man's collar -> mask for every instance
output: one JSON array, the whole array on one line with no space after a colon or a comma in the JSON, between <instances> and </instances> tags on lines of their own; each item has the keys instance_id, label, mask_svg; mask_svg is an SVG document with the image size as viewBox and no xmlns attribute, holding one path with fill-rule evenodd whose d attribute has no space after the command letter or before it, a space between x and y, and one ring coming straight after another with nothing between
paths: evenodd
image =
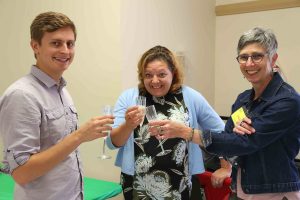
<instances>
[{"instance_id":1,"label":"man's collar","mask_svg":"<svg viewBox=\"0 0 300 200\"><path fill-rule=\"evenodd\" d=\"M56 81L44 72L37 67L38 66L33 65L31 68L31 74L44 84L49 88L53 87L54 86L59 87L63 88L62 87L66 86L66 82L64 78L62 77L60 80L59 86Z\"/></svg>"}]
</instances>

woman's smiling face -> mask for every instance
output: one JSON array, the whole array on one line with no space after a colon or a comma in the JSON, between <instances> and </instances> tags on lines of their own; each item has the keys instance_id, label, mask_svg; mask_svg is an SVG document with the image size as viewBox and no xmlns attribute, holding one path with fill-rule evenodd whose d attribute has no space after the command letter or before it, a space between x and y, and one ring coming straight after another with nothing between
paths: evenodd
<instances>
[{"instance_id":1,"label":"woman's smiling face","mask_svg":"<svg viewBox=\"0 0 300 200\"><path fill-rule=\"evenodd\" d=\"M253 62L253 60L249 58L248 59L246 63L242 64L240 64L240 69L245 78L254 86L255 85L259 86L260 85L264 85L271 79L272 75L272 66L274 65L277 58L277 54L276 54L270 59L265 49L261 45L257 43L253 43L246 46L240 51L240 55L248 55L246 56L257 54L264 55L261 61L257 63Z\"/></svg>"},{"instance_id":2,"label":"woman's smiling face","mask_svg":"<svg viewBox=\"0 0 300 200\"><path fill-rule=\"evenodd\" d=\"M152 96L159 97L165 96L169 91L171 87L173 79L173 74L170 70L166 62L159 60L155 60L149 63L148 63L145 69L143 81L146 89Z\"/></svg>"}]
</instances>

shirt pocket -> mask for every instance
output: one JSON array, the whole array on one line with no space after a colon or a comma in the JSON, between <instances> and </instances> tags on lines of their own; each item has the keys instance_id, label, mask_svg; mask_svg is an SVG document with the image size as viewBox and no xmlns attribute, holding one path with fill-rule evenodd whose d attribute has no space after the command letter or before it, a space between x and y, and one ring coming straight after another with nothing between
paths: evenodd
<instances>
[{"instance_id":1,"label":"shirt pocket","mask_svg":"<svg viewBox=\"0 0 300 200\"><path fill-rule=\"evenodd\" d=\"M72 127L70 127L71 129L71 131L75 131L77 129L78 123L78 113L74 105L70 105L69 107L71 112L71 117Z\"/></svg>"},{"instance_id":2,"label":"shirt pocket","mask_svg":"<svg viewBox=\"0 0 300 200\"><path fill-rule=\"evenodd\" d=\"M55 108L57 109L47 110L46 112L47 126L47 130L48 134L47 134L55 143L62 138L66 129L66 124L65 113L64 109L60 108Z\"/></svg>"}]
</instances>

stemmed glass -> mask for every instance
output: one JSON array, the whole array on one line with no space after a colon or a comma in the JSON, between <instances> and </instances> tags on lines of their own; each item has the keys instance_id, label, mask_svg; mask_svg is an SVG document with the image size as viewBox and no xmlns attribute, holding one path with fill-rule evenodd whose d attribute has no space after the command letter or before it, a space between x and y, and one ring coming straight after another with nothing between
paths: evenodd
<instances>
[{"instance_id":1,"label":"stemmed glass","mask_svg":"<svg viewBox=\"0 0 300 200\"><path fill-rule=\"evenodd\" d=\"M136 99L136 105L140 106L139 107L139 110L143 111L142 112L142 120L140 124L140 130L143 124L145 115L146 103L146 97L142 96L138 96Z\"/></svg>"},{"instance_id":2,"label":"stemmed glass","mask_svg":"<svg viewBox=\"0 0 300 200\"><path fill-rule=\"evenodd\" d=\"M153 106L155 105L151 105L151 106L146 107L146 117L149 123L151 121L156 120L158 119L155 107ZM167 154L171 152L171 150L164 150L163 146L162 141L161 139L157 139L159 140L159 144L161 148L162 151L158 154L156 155L158 156L162 156Z\"/></svg>"},{"instance_id":3,"label":"stemmed glass","mask_svg":"<svg viewBox=\"0 0 300 200\"><path fill-rule=\"evenodd\" d=\"M97 158L104 159L102 160L106 159L110 159L112 157L108 155L106 155L105 150L106 144L106 140L107 136L106 136L104 137L103 138L103 144L102 151L102 155L101 155ZM113 106L107 105L105 105L102 110L102 114L105 115L113 115ZM110 131L104 131L108 133L106 134L110 134Z\"/></svg>"},{"instance_id":4,"label":"stemmed glass","mask_svg":"<svg viewBox=\"0 0 300 200\"><path fill-rule=\"evenodd\" d=\"M139 109L141 112L143 116L142 115L142 120L140 124L139 135L139 137L135 138L135 141L138 142L143 142L143 135L142 128L145 116L146 104L146 97L142 96L138 96L137 98L136 96L136 105L138 105Z\"/></svg>"}]
</instances>

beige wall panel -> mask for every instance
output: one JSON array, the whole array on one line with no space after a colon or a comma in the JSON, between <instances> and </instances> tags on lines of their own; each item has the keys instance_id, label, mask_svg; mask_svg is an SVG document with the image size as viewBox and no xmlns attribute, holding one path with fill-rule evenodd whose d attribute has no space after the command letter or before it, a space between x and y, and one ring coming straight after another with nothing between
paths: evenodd
<instances>
[{"instance_id":1,"label":"beige wall panel","mask_svg":"<svg viewBox=\"0 0 300 200\"><path fill-rule=\"evenodd\" d=\"M202 92L209 102L213 104L214 94L213 90L214 86L214 55L215 13L214 15L215 2L210 0L203 1L195 0L184 1L180 0L149 0L147 1L133 0L122 1L121 20L122 64L123 75L122 80L122 87L127 88L137 85L137 63L140 57L145 51L154 46L159 44L167 47L176 52L183 52L185 63L185 83Z\"/></svg>"}]
</instances>

